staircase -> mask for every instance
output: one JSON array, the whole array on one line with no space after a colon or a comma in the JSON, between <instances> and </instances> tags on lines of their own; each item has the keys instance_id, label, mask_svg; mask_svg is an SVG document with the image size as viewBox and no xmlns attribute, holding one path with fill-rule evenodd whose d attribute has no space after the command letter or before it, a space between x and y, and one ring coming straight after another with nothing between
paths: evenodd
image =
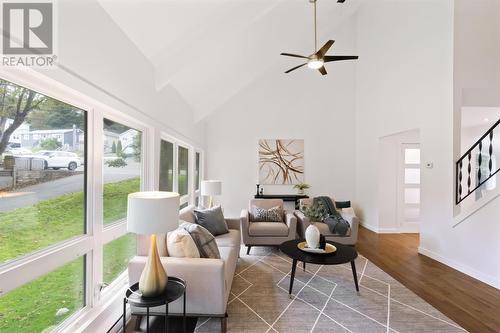
<instances>
[{"instance_id":1,"label":"staircase","mask_svg":"<svg viewBox=\"0 0 500 333\"><path fill-rule=\"evenodd\" d=\"M461 204L465 199L474 194L474 201L480 200L487 191L492 191L497 188L495 175L500 171L500 134L500 118L495 124L486 131L465 153L456 163L456 205Z\"/></svg>"}]
</instances>

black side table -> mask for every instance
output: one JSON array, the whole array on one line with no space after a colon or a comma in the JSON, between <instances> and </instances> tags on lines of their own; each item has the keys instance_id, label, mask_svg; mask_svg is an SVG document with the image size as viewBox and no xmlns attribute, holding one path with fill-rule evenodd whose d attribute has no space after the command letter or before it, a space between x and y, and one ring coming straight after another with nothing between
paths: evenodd
<instances>
[{"instance_id":1,"label":"black side table","mask_svg":"<svg viewBox=\"0 0 500 333\"><path fill-rule=\"evenodd\" d=\"M153 297L144 297L140 294L138 282L136 283L127 290L123 303L123 329L125 333L126 321L126 304L128 303L131 305L142 308L146 308L147 332L149 333L149 324L150 308L165 305L166 309L165 314L165 332L168 332L169 322L168 323L169 309L169 303L174 301L183 296L183 331L186 332L186 283L182 279L175 277L168 277L168 282L164 294ZM137 314L131 313L132 316Z\"/></svg>"}]
</instances>

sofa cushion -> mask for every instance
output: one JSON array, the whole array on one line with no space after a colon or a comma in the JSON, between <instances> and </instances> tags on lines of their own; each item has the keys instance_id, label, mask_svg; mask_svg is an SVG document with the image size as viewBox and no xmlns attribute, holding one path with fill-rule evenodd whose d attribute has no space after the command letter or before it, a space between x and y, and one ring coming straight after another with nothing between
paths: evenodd
<instances>
[{"instance_id":1,"label":"sofa cushion","mask_svg":"<svg viewBox=\"0 0 500 333\"><path fill-rule=\"evenodd\" d=\"M183 221L191 223L195 223L195 217L193 213L193 210L196 208L192 205L188 205L188 206L180 210L179 215L179 219Z\"/></svg>"},{"instance_id":2,"label":"sofa cushion","mask_svg":"<svg viewBox=\"0 0 500 333\"><path fill-rule=\"evenodd\" d=\"M252 236L288 236L288 228L286 224L277 222L252 222L249 226L249 235Z\"/></svg>"},{"instance_id":3,"label":"sofa cushion","mask_svg":"<svg viewBox=\"0 0 500 333\"><path fill-rule=\"evenodd\" d=\"M346 234L342 236L338 234L334 234L330 231L329 227L326 223L320 222L312 222L310 223L317 227L322 235L327 236L331 236L346 237L350 236L351 230L351 228L349 228Z\"/></svg>"},{"instance_id":4,"label":"sofa cushion","mask_svg":"<svg viewBox=\"0 0 500 333\"><path fill-rule=\"evenodd\" d=\"M167 234L167 248L168 256L182 258L186 257L191 258L200 258L200 254L197 247L188 231L182 228L179 228L173 231L172 231Z\"/></svg>"},{"instance_id":5,"label":"sofa cushion","mask_svg":"<svg viewBox=\"0 0 500 333\"><path fill-rule=\"evenodd\" d=\"M252 206L250 215L252 222L283 222L283 207L279 206L272 207L268 209L255 206Z\"/></svg>"},{"instance_id":6,"label":"sofa cushion","mask_svg":"<svg viewBox=\"0 0 500 333\"><path fill-rule=\"evenodd\" d=\"M196 223L202 226L208 230L212 235L216 236L228 233L228 228L226 223L224 217L222 210L220 206L218 206L211 208L202 210L194 209L193 212L196 218Z\"/></svg>"},{"instance_id":7,"label":"sofa cushion","mask_svg":"<svg viewBox=\"0 0 500 333\"><path fill-rule=\"evenodd\" d=\"M222 247L239 247L241 242L241 235L239 231L240 230L230 229L229 228L229 232L215 237L216 242L219 248Z\"/></svg>"},{"instance_id":8,"label":"sofa cushion","mask_svg":"<svg viewBox=\"0 0 500 333\"><path fill-rule=\"evenodd\" d=\"M188 231L197 247L201 258L214 258L219 259L220 255L218 247L214 237L209 231L200 225L191 223L184 223L180 226Z\"/></svg>"}]
</instances>

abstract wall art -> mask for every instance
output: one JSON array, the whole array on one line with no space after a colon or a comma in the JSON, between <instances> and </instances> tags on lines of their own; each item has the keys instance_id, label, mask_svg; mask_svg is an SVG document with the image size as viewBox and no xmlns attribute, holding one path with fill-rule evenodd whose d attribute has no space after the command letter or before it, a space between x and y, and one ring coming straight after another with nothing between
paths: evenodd
<instances>
[{"instance_id":1,"label":"abstract wall art","mask_svg":"<svg viewBox=\"0 0 500 333\"><path fill-rule=\"evenodd\" d=\"M259 142L259 184L298 184L304 182L304 140L300 139L261 139Z\"/></svg>"}]
</instances>

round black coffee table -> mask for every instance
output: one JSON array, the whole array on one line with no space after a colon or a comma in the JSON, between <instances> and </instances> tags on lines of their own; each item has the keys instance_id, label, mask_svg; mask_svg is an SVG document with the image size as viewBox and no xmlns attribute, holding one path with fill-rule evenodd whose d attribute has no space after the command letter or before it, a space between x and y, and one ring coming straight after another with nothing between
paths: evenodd
<instances>
[{"instance_id":1,"label":"round black coffee table","mask_svg":"<svg viewBox=\"0 0 500 333\"><path fill-rule=\"evenodd\" d=\"M289 290L290 296L292 292L295 275L296 266L298 261L302 261L304 264L304 270L306 263L321 265L336 265L340 264L351 263L352 272L356 289L359 292L358 282L355 264L355 259L357 258L358 254L354 247L349 246L329 241L326 242L333 245L337 248L336 252L329 254L318 254L310 253L300 250L297 245L305 240L292 240L284 242L280 246L280 250L293 260L292 267Z\"/></svg>"},{"instance_id":2,"label":"round black coffee table","mask_svg":"<svg viewBox=\"0 0 500 333\"><path fill-rule=\"evenodd\" d=\"M151 297L144 297L140 294L139 287L139 283L136 283L128 288L123 303L123 326L125 332L126 322L126 304L128 303L131 305L142 308L146 308L146 313L147 325L146 327L148 333L149 331L149 324L150 308L165 305L166 309L165 314L165 332L168 332L169 323L168 319L169 313L169 303L174 301L183 296L183 330L186 331L186 285L185 281L179 278L169 276L166 289L162 295ZM130 314L134 315L136 314L132 313Z\"/></svg>"}]
</instances>

